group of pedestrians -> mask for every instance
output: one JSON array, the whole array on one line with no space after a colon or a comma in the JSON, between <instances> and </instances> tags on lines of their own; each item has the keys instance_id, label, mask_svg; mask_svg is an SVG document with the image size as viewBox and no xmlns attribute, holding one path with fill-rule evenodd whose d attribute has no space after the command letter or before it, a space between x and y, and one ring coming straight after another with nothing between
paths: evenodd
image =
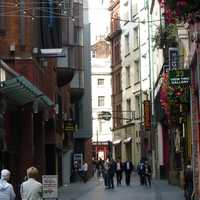
<instances>
[{"instance_id":1,"label":"group of pedestrians","mask_svg":"<svg viewBox=\"0 0 200 200\"><path fill-rule=\"evenodd\" d=\"M140 178L140 184L143 185L151 187L151 182L152 170L150 164L149 165L148 161L145 161L141 160L137 167L137 171Z\"/></svg>"},{"instance_id":2,"label":"group of pedestrians","mask_svg":"<svg viewBox=\"0 0 200 200\"><path fill-rule=\"evenodd\" d=\"M26 180L21 184L20 189L20 193L22 200L42 200L42 184L35 179L37 179L39 174L38 169L34 167L31 167L27 169L27 180ZM11 174L10 170L4 169L1 171L0 188L0 200L15 200L16 196L13 187L9 182Z\"/></svg>"},{"instance_id":3,"label":"group of pedestrians","mask_svg":"<svg viewBox=\"0 0 200 200\"><path fill-rule=\"evenodd\" d=\"M134 167L131 161L130 160L124 161L126 162L121 162L119 158L115 161L112 159L108 159L105 161L101 160L96 161L97 178L98 177L100 177L102 173L102 175L104 179L105 187L106 188L111 189L109 188L114 188L114 177L116 174L116 178L117 186L120 186L122 183L123 173L125 176L125 183L128 187L130 185L131 179L131 174L134 169ZM143 182L145 183L143 175L143 172L139 171L138 170L138 174L142 176L142 184ZM150 175L148 179L150 183L151 175L151 171L149 167L148 170ZM140 169L144 170L146 169L142 168ZM139 170L139 165L138 168Z\"/></svg>"}]
</instances>

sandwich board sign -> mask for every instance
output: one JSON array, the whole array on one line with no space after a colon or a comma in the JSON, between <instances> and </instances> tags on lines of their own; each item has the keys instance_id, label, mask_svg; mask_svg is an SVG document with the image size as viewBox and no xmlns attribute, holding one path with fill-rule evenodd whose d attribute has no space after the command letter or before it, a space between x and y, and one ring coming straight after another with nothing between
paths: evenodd
<instances>
[{"instance_id":1,"label":"sandwich board sign","mask_svg":"<svg viewBox=\"0 0 200 200\"><path fill-rule=\"evenodd\" d=\"M43 175L42 177L42 181L43 195L43 199L58 199L58 176L56 175Z\"/></svg>"}]
</instances>

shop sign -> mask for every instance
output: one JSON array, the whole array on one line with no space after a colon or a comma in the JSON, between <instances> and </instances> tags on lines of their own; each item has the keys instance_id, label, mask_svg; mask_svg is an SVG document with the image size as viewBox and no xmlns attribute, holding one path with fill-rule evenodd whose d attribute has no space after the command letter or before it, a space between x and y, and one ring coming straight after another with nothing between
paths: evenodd
<instances>
[{"instance_id":1,"label":"shop sign","mask_svg":"<svg viewBox=\"0 0 200 200\"><path fill-rule=\"evenodd\" d=\"M68 120L70 121L64 121L64 131L67 132L74 132L76 128L74 121Z\"/></svg>"},{"instance_id":2,"label":"shop sign","mask_svg":"<svg viewBox=\"0 0 200 200\"><path fill-rule=\"evenodd\" d=\"M56 175L43 175L42 178L43 194L43 199L58 199L58 176Z\"/></svg>"},{"instance_id":3,"label":"shop sign","mask_svg":"<svg viewBox=\"0 0 200 200\"><path fill-rule=\"evenodd\" d=\"M98 114L98 118L101 119L108 121L111 119L111 113L107 111L103 111Z\"/></svg>"},{"instance_id":4,"label":"shop sign","mask_svg":"<svg viewBox=\"0 0 200 200\"><path fill-rule=\"evenodd\" d=\"M191 79L190 70L188 69L177 69L175 70L170 70L169 73L169 84L172 85L190 85Z\"/></svg>"},{"instance_id":5,"label":"shop sign","mask_svg":"<svg viewBox=\"0 0 200 200\"><path fill-rule=\"evenodd\" d=\"M145 130L150 130L151 128L151 104L149 100L145 100L144 103L144 126Z\"/></svg>"},{"instance_id":6,"label":"shop sign","mask_svg":"<svg viewBox=\"0 0 200 200\"><path fill-rule=\"evenodd\" d=\"M180 66L177 65L179 65L179 61L178 48L169 48L169 69L176 69Z\"/></svg>"}]
</instances>

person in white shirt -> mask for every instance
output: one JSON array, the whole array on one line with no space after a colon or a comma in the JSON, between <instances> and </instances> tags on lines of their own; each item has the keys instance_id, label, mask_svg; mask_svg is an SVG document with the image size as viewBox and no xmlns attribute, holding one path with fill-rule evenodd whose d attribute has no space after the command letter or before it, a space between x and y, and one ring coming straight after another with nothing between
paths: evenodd
<instances>
[{"instance_id":1,"label":"person in white shirt","mask_svg":"<svg viewBox=\"0 0 200 200\"><path fill-rule=\"evenodd\" d=\"M4 168L1 172L0 187L0 200L15 200L16 195L15 194L14 189L13 191L13 186L9 183L8 182L10 178L10 176L11 174L9 170L5 169Z\"/></svg>"},{"instance_id":2,"label":"person in white shirt","mask_svg":"<svg viewBox=\"0 0 200 200\"><path fill-rule=\"evenodd\" d=\"M36 180L39 174L39 173L38 169L34 167L31 167L27 169L27 174L28 180L22 183L20 188L20 192L22 200L42 200L42 184Z\"/></svg>"},{"instance_id":3,"label":"person in white shirt","mask_svg":"<svg viewBox=\"0 0 200 200\"><path fill-rule=\"evenodd\" d=\"M88 165L86 161L85 161L82 167L83 179L84 182L87 182L88 178Z\"/></svg>"}]
</instances>

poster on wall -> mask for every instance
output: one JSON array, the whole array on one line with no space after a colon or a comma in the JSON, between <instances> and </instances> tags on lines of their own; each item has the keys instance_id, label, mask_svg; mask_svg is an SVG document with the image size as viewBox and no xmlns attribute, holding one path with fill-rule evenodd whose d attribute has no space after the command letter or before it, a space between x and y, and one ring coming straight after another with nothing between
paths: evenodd
<instances>
[{"instance_id":1,"label":"poster on wall","mask_svg":"<svg viewBox=\"0 0 200 200\"><path fill-rule=\"evenodd\" d=\"M42 178L43 195L43 199L58 199L58 176L56 175L43 175Z\"/></svg>"},{"instance_id":2,"label":"poster on wall","mask_svg":"<svg viewBox=\"0 0 200 200\"><path fill-rule=\"evenodd\" d=\"M75 153L73 158L74 164L74 168L79 169L82 167L83 163L83 154L79 153Z\"/></svg>"}]
</instances>

